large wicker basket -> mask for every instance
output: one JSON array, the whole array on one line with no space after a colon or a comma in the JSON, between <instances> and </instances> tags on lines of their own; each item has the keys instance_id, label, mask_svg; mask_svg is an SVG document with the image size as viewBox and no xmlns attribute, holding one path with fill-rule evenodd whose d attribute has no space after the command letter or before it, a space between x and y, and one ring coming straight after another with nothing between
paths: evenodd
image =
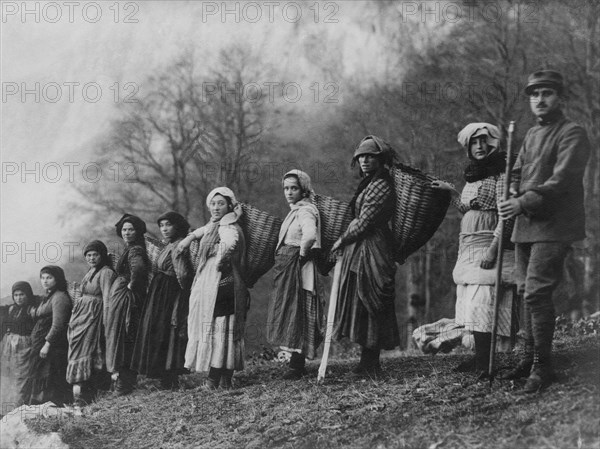
<instances>
[{"instance_id":1,"label":"large wicker basket","mask_svg":"<svg viewBox=\"0 0 600 449\"><path fill-rule=\"evenodd\" d=\"M438 228L444 218L450 202L450 195L447 191L433 189L430 184L436 178L411 167L398 163L391 171L394 182L396 205L392 225L395 243L394 254L395 261L401 264L405 262L406 258L416 251L430 239ZM346 229L352 218L349 204L330 197L315 195L314 202L320 212L321 224L322 250L321 255L317 259L320 271L325 274L333 267L334 261L329 252L333 244Z\"/></svg>"},{"instance_id":2,"label":"large wicker basket","mask_svg":"<svg viewBox=\"0 0 600 449\"><path fill-rule=\"evenodd\" d=\"M151 267L149 274L148 284L149 286L153 276L157 274L158 270L158 259L162 251L166 245L161 241L152 237L146 235L145 239L147 254L150 261Z\"/></svg>"},{"instance_id":3,"label":"large wicker basket","mask_svg":"<svg viewBox=\"0 0 600 449\"><path fill-rule=\"evenodd\" d=\"M69 281L67 283L67 292L73 301L75 301L79 300L82 296L81 284L77 282L73 282Z\"/></svg>"},{"instance_id":4,"label":"large wicker basket","mask_svg":"<svg viewBox=\"0 0 600 449\"><path fill-rule=\"evenodd\" d=\"M166 245L161 241L151 236L145 235L145 244L147 252L151 267L151 269L148 274L148 286L154 276L158 271L158 266L157 261L160 254ZM109 253L109 256L113 270L116 270L117 265L120 258L123 254L115 253Z\"/></svg>"},{"instance_id":5,"label":"large wicker basket","mask_svg":"<svg viewBox=\"0 0 600 449\"><path fill-rule=\"evenodd\" d=\"M313 202L318 209L321 222L321 250L314 255L318 270L322 274L326 275L335 264L335 255L330 253L332 246L339 237L347 228L352 219L352 215L350 207L348 203L331 197L317 194L313 196Z\"/></svg>"},{"instance_id":6,"label":"large wicker basket","mask_svg":"<svg viewBox=\"0 0 600 449\"><path fill-rule=\"evenodd\" d=\"M248 204L241 203L243 213L240 219L240 223L246 239L246 282L248 287L252 287L258 279L268 271L274 264L274 257L280 229L282 224L282 220Z\"/></svg>"},{"instance_id":7,"label":"large wicker basket","mask_svg":"<svg viewBox=\"0 0 600 449\"><path fill-rule=\"evenodd\" d=\"M402 164L398 164L391 171L395 186L396 202L393 224L394 237L397 244L395 248L395 260L399 263L404 263L406 258L423 246L433 235L440 225L444 218L450 203L450 195L447 191L431 188L431 182L437 179L420 171Z\"/></svg>"},{"instance_id":8,"label":"large wicker basket","mask_svg":"<svg viewBox=\"0 0 600 449\"><path fill-rule=\"evenodd\" d=\"M252 287L258 279L268 271L274 264L274 255L282 220L271 215L253 206L241 203L243 212L239 222L246 240L246 282L248 287ZM146 236L146 246L152 269L149 276L150 280L157 271L157 261L160 254L165 245L159 240ZM198 269L201 240L194 240L190 246L190 257L194 270Z\"/></svg>"}]
</instances>

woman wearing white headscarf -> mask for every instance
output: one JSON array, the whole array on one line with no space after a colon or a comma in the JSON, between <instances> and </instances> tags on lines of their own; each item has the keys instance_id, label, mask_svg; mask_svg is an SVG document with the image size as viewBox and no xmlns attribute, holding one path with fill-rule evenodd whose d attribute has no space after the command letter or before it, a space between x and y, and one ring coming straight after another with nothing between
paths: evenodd
<instances>
[{"instance_id":1,"label":"woman wearing white headscarf","mask_svg":"<svg viewBox=\"0 0 600 449\"><path fill-rule=\"evenodd\" d=\"M246 313L249 305L249 294L243 279L245 268L245 238L238 221L241 211L233 192L228 187L218 187L210 192L205 202L211 213L211 222L189 234L177 247L181 252L190 245L193 240L200 239L200 260L193 283L189 303L188 326L188 340L185 356L185 367L192 371L209 372L205 387L209 389L230 388L233 371L243 369L244 349L244 333Z\"/></svg>"},{"instance_id":2,"label":"woman wearing white headscarf","mask_svg":"<svg viewBox=\"0 0 600 449\"><path fill-rule=\"evenodd\" d=\"M300 379L305 373L305 358L314 359L318 347L322 340L322 327L323 305L317 293L317 278L315 265L311 258L311 250L320 248L320 225L319 212L310 199L313 194L310 177L304 171L292 170L285 174L282 181L285 197L291 209L281 227L275 256L274 279L273 291L268 310L267 340L272 344L278 345L292 353L288 372L282 377L289 380Z\"/></svg>"},{"instance_id":3,"label":"woman wearing white headscarf","mask_svg":"<svg viewBox=\"0 0 600 449\"><path fill-rule=\"evenodd\" d=\"M499 147L500 132L496 126L486 123L471 123L458 133L458 141L467 152L469 162L464 171L465 185L460 195L451 185L442 181L433 181L432 187L448 190L455 194L452 202L464 216L461 221L458 257L453 273L453 278L457 286L457 298L455 314L455 323L462 325L473 332L475 343L475 358L456 367L460 371L474 371L483 378L488 369L494 304L494 287L496 280L495 265L501 228L497 208L497 202L502 200L506 154ZM498 335L509 337L511 328L512 291L507 291L500 302L498 326ZM511 272L514 265L514 259L506 250L503 261L504 273ZM514 221L505 222L505 235L510 235Z\"/></svg>"}]
</instances>

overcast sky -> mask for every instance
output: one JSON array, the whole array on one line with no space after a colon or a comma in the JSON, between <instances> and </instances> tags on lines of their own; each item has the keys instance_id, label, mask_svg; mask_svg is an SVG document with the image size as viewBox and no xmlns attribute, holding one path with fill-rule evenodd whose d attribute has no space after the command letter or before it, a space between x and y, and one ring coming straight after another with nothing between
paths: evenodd
<instances>
[{"instance_id":1,"label":"overcast sky","mask_svg":"<svg viewBox=\"0 0 600 449\"><path fill-rule=\"evenodd\" d=\"M386 70L378 56L382 48L365 17L364 3L358 2L274 2L229 3L229 13L224 15L223 2L9 2L2 2L1 61L2 90L1 147L2 155L1 230L2 244L1 295L7 295L13 282L34 276L47 263L64 264L71 250L78 258L84 242L77 242L73 236L81 234L81 224L73 219L63 224L59 219L68 203L79 198L72 189L72 182L91 182L99 176L115 178L119 167L98 165L91 150L93 142L106 133L117 106L127 98L143 95L143 80L169 63L185 48L192 48L210 64L210 59L222 46L234 42L248 42L263 54L266 62L274 64L286 80L296 80L308 92L312 81L328 81L309 77L311 63L303 55L304 40L317 36L322 42L322 59L342 51L346 74L360 76ZM98 229L111 228L118 217L107 217L106 223L98 223ZM257 80L257 83L278 82L282 79ZM94 230L90 229L89 239L94 239ZM338 95L343 99L343 88Z\"/></svg>"}]
</instances>

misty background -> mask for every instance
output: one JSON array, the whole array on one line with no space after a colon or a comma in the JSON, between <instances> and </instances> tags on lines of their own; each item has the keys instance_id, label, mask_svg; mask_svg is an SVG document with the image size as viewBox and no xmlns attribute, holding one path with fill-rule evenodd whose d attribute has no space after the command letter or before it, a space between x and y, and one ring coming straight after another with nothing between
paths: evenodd
<instances>
[{"instance_id":1,"label":"misty background","mask_svg":"<svg viewBox=\"0 0 600 449\"><path fill-rule=\"evenodd\" d=\"M593 1L574 0L565 2L412 2L408 1L268 2L76 2L72 10L61 2L2 2L2 178L1 207L2 256L0 292L5 301L14 282L27 279L39 294L38 270L49 263L64 267L69 281L80 281L87 270L81 251L88 240L101 239L115 252L123 245L113 226L124 212L139 214L147 223L150 234L159 236L155 219L169 208L185 214L194 228L203 225L208 217L204 199L209 190L218 185L232 186L239 199L283 218L289 209L281 192L281 176L292 167L307 170L318 193L349 201L360 178L349 166L354 148L366 134L377 134L394 146L403 162L463 187L462 170L467 158L456 141L457 132L470 121L488 121L505 131L510 120L518 122L513 151L517 152L523 135L535 123L523 90L528 73L544 67L562 71L568 83L567 116L586 127L592 143L592 154L585 177L588 237L570 259L572 279L580 288L562 290L561 312L582 301L586 312L600 308L598 255L600 231L598 145L600 141L600 5ZM454 287L451 274L456 258L459 216L452 208L433 239L398 269L396 307L401 328L408 331L416 324L454 315ZM263 323L271 280L268 273L251 291L253 300L249 323Z\"/></svg>"}]
</instances>

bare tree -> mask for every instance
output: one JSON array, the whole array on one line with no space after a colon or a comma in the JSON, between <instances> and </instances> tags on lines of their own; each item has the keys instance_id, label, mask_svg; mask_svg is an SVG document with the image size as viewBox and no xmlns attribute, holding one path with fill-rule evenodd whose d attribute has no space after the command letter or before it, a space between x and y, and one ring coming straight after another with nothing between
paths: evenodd
<instances>
[{"instance_id":1,"label":"bare tree","mask_svg":"<svg viewBox=\"0 0 600 449\"><path fill-rule=\"evenodd\" d=\"M186 53L159 75L148 79L145 88L147 94L136 103L128 104L122 109L120 118L113 122L111 133L97 145L103 162L117 164L124 177L115 183L110 180L92 185L87 184L75 186L89 201L90 208L100 212L133 212L156 215L166 209L172 209L192 218L206 220L206 212L202 200L210 188L219 185L227 185L236 190L242 186L244 164L257 152L265 118L264 99L251 97L245 89L257 74L258 63L247 48L235 45L222 51L215 69L210 73L202 75L198 73L192 53Z\"/></svg>"}]
</instances>

